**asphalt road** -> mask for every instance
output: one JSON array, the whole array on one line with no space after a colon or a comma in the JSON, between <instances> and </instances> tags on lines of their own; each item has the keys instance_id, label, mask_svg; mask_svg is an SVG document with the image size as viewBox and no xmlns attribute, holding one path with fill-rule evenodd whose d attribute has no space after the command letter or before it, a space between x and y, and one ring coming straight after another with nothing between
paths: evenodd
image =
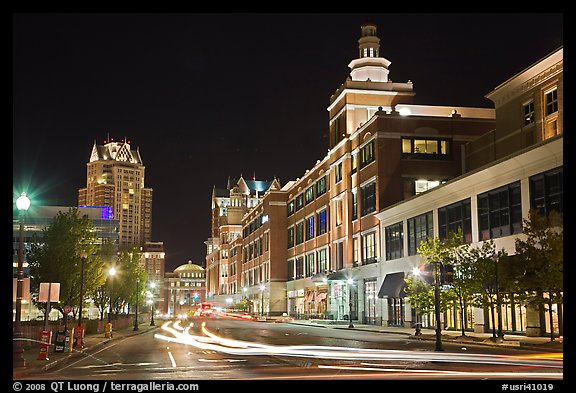
<instances>
[{"instance_id":1,"label":"asphalt road","mask_svg":"<svg viewBox=\"0 0 576 393\"><path fill-rule=\"evenodd\" d=\"M252 380L377 380L381 379L398 380L505 380L509 379L559 381L563 378L562 360L551 358L549 354L539 354L535 351L520 351L482 346L468 346L446 343L443 352L434 352L434 342L413 340L404 335L323 328L290 324L208 318L204 329L201 324L202 320L195 320L193 326L188 323L170 323L165 328L112 341L85 357L72 359L57 368L30 378L40 380L93 380L106 381L131 380L209 381Z\"/></svg>"}]
</instances>

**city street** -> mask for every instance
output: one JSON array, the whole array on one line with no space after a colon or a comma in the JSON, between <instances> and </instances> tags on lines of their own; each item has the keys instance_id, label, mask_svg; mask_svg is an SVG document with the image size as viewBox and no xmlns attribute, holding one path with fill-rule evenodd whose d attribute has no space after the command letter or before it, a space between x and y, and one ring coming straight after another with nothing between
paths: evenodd
<instances>
[{"instance_id":1,"label":"city street","mask_svg":"<svg viewBox=\"0 0 576 393\"><path fill-rule=\"evenodd\" d=\"M538 349L525 350L453 343L445 343L443 352L434 352L434 342L414 340L404 335L340 329L330 329L286 323L268 323L220 318L199 318L192 321L166 321L161 327L139 334L112 340L87 356L75 357L43 373L28 376L30 379L59 380L285 380L386 379L414 380L419 379L453 380L474 379L562 380L563 376L562 356L552 353L539 353Z\"/></svg>"}]
</instances>

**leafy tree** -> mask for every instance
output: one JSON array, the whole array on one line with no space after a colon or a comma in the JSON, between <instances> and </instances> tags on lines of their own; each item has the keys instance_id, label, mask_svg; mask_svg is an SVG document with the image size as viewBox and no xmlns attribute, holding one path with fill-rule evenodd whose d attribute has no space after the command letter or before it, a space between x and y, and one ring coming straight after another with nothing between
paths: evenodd
<instances>
[{"instance_id":1,"label":"leafy tree","mask_svg":"<svg viewBox=\"0 0 576 393\"><path fill-rule=\"evenodd\" d=\"M518 292L521 294L521 298L531 306L537 309L548 307L551 330L550 335L551 341L554 341L552 308L553 304L563 304L563 221L561 215L554 210L547 216L540 215L538 211L534 209L529 211L529 218L523 221L523 237L516 239L516 254L515 258L522 268L524 274L516 283Z\"/></svg>"},{"instance_id":2,"label":"leafy tree","mask_svg":"<svg viewBox=\"0 0 576 393\"><path fill-rule=\"evenodd\" d=\"M462 243L463 235L461 230L455 233L450 231L447 239L443 240L436 238L430 237L419 244L418 252L422 259L424 264L432 264L432 274L436 274L440 277L438 261L444 266L449 265L454 268L454 272L453 281L440 292L440 302L442 311L447 310L452 304L456 304L461 310L461 315L465 315L466 304L471 296L468 289L467 283L469 276L469 266L470 264L466 258L468 245ZM415 301L419 310L429 312L434 310L434 292L432 286L429 285L428 291L424 291L421 287L417 286L408 288L413 298L409 296L411 301ZM465 336L464 317L461 324L462 335ZM432 304L432 308L427 307L431 298Z\"/></svg>"},{"instance_id":3,"label":"leafy tree","mask_svg":"<svg viewBox=\"0 0 576 393\"><path fill-rule=\"evenodd\" d=\"M137 301L142 302L144 295L145 284L147 280L147 274L141 263L142 254L138 246L133 245L125 247L115 255L109 257L106 264L107 270L111 267L116 268L116 275L113 277L107 277L105 283L99 290L99 298L98 303L101 310L101 318L108 307L112 304L112 311L117 316L127 305L131 306L135 305ZM138 288L138 294L135 292ZM136 281L139 280L139 285Z\"/></svg>"},{"instance_id":4,"label":"leafy tree","mask_svg":"<svg viewBox=\"0 0 576 393\"><path fill-rule=\"evenodd\" d=\"M80 304L80 278L82 264L80 254L85 251L88 255L84 265L84 299L88 298L102 283L104 278L102 272L102 260L96 255L98 248L90 219L86 215L80 216L79 208L72 208L66 212L59 212L54 218L50 226L44 229L41 239L33 239L28 259L30 268L31 284L31 291L38 293L40 282L60 283L60 301L52 305L64 315L63 309L66 304L74 307L74 315L76 315L76 309ZM40 309L45 309L45 303L34 302Z\"/></svg>"},{"instance_id":5,"label":"leafy tree","mask_svg":"<svg viewBox=\"0 0 576 393\"><path fill-rule=\"evenodd\" d=\"M498 251L494 241L491 239L483 242L481 246L470 249L470 257L475 263L471 266L472 280L472 287L474 290L474 304L478 307L490 310L492 322L492 328L493 338L497 337L496 336L495 328L496 324L495 309L497 310L499 321L501 317L501 296L500 291L503 286L504 276L501 272L503 264L507 254L505 250Z\"/></svg>"},{"instance_id":6,"label":"leafy tree","mask_svg":"<svg viewBox=\"0 0 576 393\"><path fill-rule=\"evenodd\" d=\"M105 272L103 269L104 279L102 285L97 288L92 295L92 299L99 312L100 320L103 320L105 311L109 302L109 293L105 284L107 279ZM115 245L110 241L106 239L101 246L99 254L103 262L104 267L111 266L113 262L116 258Z\"/></svg>"}]
</instances>

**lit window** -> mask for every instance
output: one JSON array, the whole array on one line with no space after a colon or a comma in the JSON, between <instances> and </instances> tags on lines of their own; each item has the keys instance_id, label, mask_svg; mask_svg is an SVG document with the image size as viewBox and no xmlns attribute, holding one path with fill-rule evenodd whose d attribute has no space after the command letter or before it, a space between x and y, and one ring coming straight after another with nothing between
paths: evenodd
<instances>
[{"instance_id":1,"label":"lit window","mask_svg":"<svg viewBox=\"0 0 576 393\"><path fill-rule=\"evenodd\" d=\"M545 94L546 112L546 116L550 115L558 111L558 102L557 89L555 88Z\"/></svg>"}]
</instances>

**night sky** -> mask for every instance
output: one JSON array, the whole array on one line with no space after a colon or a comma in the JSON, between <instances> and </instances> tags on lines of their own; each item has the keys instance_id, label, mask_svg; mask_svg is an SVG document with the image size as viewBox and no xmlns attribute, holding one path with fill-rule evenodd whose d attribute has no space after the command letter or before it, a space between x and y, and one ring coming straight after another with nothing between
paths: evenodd
<instances>
[{"instance_id":1,"label":"night sky","mask_svg":"<svg viewBox=\"0 0 576 393\"><path fill-rule=\"evenodd\" d=\"M210 236L211 194L214 186L224 188L229 176L269 180L277 176L282 185L299 177L327 154L328 99L349 75L348 63L357 57L361 23L375 21L381 41L380 55L391 61L389 78L396 82L414 82L415 104L494 107L485 95L502 83L563 45L563 14L366 14L362 13L238 14L88 14L14 13L13 22L13 195L25 190L38 205L77 206L77 190L86 186L86 167L94 142L102 144L108 135L115 140L127 139L140 153L146 169L145 186L153 188L153 241L164 241L167 272L189 260L202 265L205 255L205 240Z\"/></svg>"}]
</instances>

